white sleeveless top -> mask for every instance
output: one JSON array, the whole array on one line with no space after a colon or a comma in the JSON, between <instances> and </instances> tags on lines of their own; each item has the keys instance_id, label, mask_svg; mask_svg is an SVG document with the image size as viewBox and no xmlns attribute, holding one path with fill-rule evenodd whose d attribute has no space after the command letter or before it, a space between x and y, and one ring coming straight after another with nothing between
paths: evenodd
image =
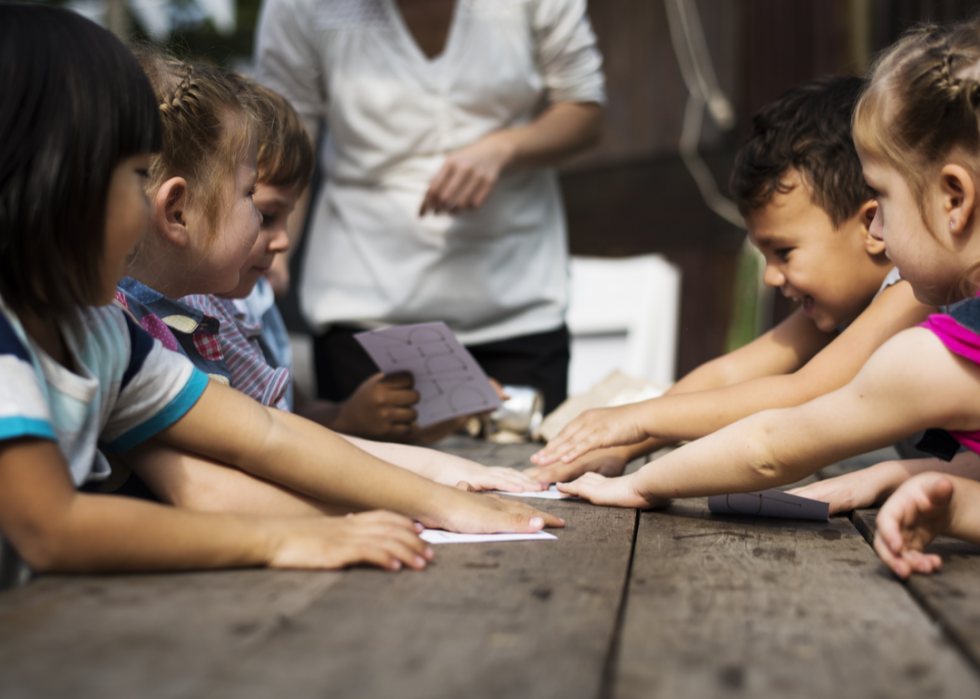
<instances>
[{"instance_id":1,"label":"white sleeveless top","mask_svg":"<svg viewBox=\"0 0 980 699\"><path fill-rule=\"evenodd\" d=\"M321 329L334 322L370 326L444 320L465 343L480 343L555 329L561 325L566 304L567 254L565 221L555 172L550 168L504 173L482 208L457 215L417 216L422 198L447 154L497 130L530 122L550 102L604 102L601 60L582 0L458 0L444 51L435 63L426 58L407 29L394 0L266 0L260 21L257 46L260 81L288 98L313 134L322 118L329 132L319 156L328 179L311 210L313 219L300 292L302 309L313 326Z\"/></svg>"}]
</instances>

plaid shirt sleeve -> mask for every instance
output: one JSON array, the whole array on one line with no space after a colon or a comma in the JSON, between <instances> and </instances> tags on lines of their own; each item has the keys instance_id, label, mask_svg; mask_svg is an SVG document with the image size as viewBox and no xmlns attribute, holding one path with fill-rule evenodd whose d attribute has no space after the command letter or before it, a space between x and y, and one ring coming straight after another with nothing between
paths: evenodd
<instances>
[{"instance_id":1,"label":"plaid shirt sleeve","mask_svg":"<svg viewBox=\"0 0 980 699\"><path fill-rule=\"evenodd\" d=\"M286 392L291 380L290 370L283 367L273 368L267 363L257 339L262 330L261 323L250 324L244 319L237 318L232 302L209 295L195 295L182 298L182 302L220 320L220 348L231 375L231 386L265 405L289 412Z\"/></svg>"}]
</instances>

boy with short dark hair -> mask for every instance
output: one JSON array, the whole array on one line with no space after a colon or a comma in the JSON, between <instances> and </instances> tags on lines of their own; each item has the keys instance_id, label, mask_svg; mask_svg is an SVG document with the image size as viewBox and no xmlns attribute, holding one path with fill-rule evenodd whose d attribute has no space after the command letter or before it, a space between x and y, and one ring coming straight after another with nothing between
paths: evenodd
<instances>
[{"instance_id":1,"label":"boy with short dark hair","mask_svg":"<svg viewBox=\"0 0 980 699\"><path fill-rule=\"evenodd\" d=\"M874 195L863 179L861 165L851 138L851 114L864 86L861 78L841 76L816 80L788 91L753 118L753 132L738 154L732 179L732 192L747 224L750 238L766 258L765 283L801 303L801 307L779 325L746 346L707 363L682 378L664 396L636 404L584 412L531 459L537 465L525 473L543 481L567 481L591 470L615 477L631 460L678 441L696 439L762 410L799 405L848 384L871 354L891 336L924 320L935 309L919 303L885 255L884 244L868 233L877 208Z\"/></svg>"}]
</instances>

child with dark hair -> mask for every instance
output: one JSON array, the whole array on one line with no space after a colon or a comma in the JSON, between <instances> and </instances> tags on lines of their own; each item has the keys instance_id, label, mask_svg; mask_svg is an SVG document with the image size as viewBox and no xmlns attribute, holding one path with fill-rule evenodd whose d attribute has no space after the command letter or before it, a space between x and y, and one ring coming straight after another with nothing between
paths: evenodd
<instances>
[{"instance_id":1,"label":"child with dark hair","mask_svg":"<svg viewBox=\"0 0 980 699\"><path fill-rule=\"evenodd\" d=\"M923 320L933 308L919 302L885 255L883 243L872 236L869 229L877 207L873 193L865 182L851 136L851 116L864 84L860 78L843 76L816 80L788 91L753 118L753 132L739 152L732 177L732 192L747 224L751 240L766 258L765 283L800 303L800 308L776 327L744 347L705 364L683 377L662 397L631 405L587 411L577 418L531 460L538 465L525 473L544 481L567 481L591 471L611 476L620 475L626 463L663 446L708 435L744 417L767 409L799 405L844 386L878 347L894 334Z\"/></svg>"},{"instance_id":2,"label":"child with dark hair","mask_svg":"<svg viewBox=\"0 0 980 699\"><path fill-rule=\"evenodd\" d=\"M937 460L938 468L906 479L885 503L877 516L874 549L898 577L933 572L943 564L939 556L923 550L938 534L980 543L980 389L980 94L980 20L951 26L928 25L911 31L874 63L868 88L855 107L853 135L866 183L875 190L877 206L870 236L886 245L888 254L921 303L933 306L961 302L947 314L933 314L917 327L906 329L884 342L846 386L799 406L760 412L683 447L628 476L608 480L592 472L558 488L596 503L634 508L661 505L669 498L752 491L793 482L836 460L881 447L904 435L928 428L936 430L931 444L946 459L959 447L970 450L975 468L968 475L959 467Z\"/></svg>"},{"instance_id":3,"label":"child with dark hair","mask_svg":"<svg viewBox=\"0 0 980 699\"><path fill-rule=\"evenodd\" d=\"M0 187L0 530L35 571L160 570L265 565L273 567L337 567L364 561L394 570L404 565L422 569L430 555L409 518L388 513L367 513L348 518L282 518L200 514L137 500L93 494L79 489L106 478L110 469L99 449L119 453L154 437L178 448L259 464L288 459L313 460L323 447L311 439L305 447L296 426L281 425L283 443L266 429L256 442L254 402L210 382L181 355L165 350L110 301L150 217L143 187L162 136L157 102L149 82L130 52L112 34L74 13L44 6L0 4Z\"/></svg>"}]
</instances>

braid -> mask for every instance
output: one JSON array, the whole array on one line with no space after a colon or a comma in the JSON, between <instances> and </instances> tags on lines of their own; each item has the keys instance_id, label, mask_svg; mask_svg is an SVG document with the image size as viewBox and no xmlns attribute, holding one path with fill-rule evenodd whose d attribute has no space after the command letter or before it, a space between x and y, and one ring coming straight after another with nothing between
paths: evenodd
<instances>
[{"instance_id":1,"label":"braid","mask_svg":"<svg viewBox=\"0 0 980 699\"><path fill-rule=\"evenodd\" d=\"M251 104L237 95L234 86L214 67L208 64L184 62L171 57L151 46L140 46L133 50L153 86L163 124L162 149L151 161L148 191L153 193L167 177L178 176L188 179L192 193L191 199L201 202L212 231L217 220L222 178L232 171L244 147L255 134L255 123Z\"/></svg>"},{"instance_id":2,"label":"braid","mask_svg":"<svg viewBox=\"0 0 980 699\"><path fill-rule=\"evenodd\" d=\"M947 43L940 62L940 78L947 88L954 89L958 86L959 82L953 75L951 66L953 58L953 54L952 47Z\"/></svg>"},{"instance_id":3,"label":"braid","mask_svg":"<svg viewBox=\"0 0 980 699\"><path fill-rule=\"evenodd\" d=\"M187 100L191 99L196 97L194 89L196 87L195 80L195 70L193 64L182 64L174 62L168 62L168 67L181 70L186 74L178 84L169 98L161 102L159 106L162 114L169 116L173 111L183 111L191 105L186 104Z\"/></svg>"}]
</instances>

